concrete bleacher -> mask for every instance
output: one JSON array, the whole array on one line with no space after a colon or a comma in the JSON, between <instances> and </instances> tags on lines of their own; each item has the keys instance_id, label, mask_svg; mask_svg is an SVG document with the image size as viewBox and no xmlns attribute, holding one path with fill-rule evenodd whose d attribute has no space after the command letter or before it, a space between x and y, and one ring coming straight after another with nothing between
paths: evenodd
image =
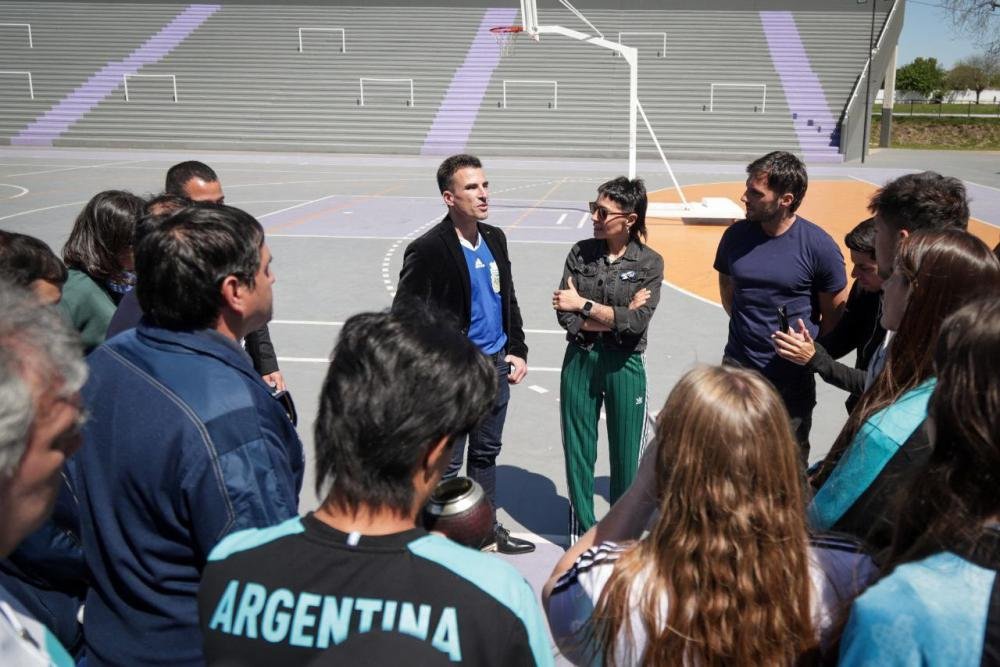
<instances>
[{"instance_id":1,"label":"concrete bleacher","mask_svg":"<svg viewBox=\"0 0 1000 667\"><path fill-rule=\"evenodd\" d=\"M536 44L522 36L515 56L499 60L486 26L517 21L514 9L237 4L199 5L144 3L0 2L0 22L32 22L36 48L28 50L14 29L0 27L0 70L32 70L36 100L27 99L26 85L13 77L0 78L0 141L62 145L311 150L386 153L439 153L459 149L506 155L624 156L627 149L628 67L607 50L551 35ZM747 157L780 148L818 159L837 160L836 123L865 59L871 14L861 12L792 12L802 45L785 60L805 63L777 72L759 11L681 10L587 10L587 17L612 40L621 32L666 32L666 58L659 38L626 35L624 41L640 48L639 96L665 150L673 157ZM551 87L511 85L506 109L500 107L503 79L558 80L558 108L551 108ZM120 86L121 71L176 75L179 101L174 104L168 79L130 78L128 103ZM366 84L366 105L359 106L358 78L413 78L415 105L408 106L408 84ZM767 108L762 112L760 90L752 88L717 89L714 110L709 111L709 83L765 83ZM541 11L540 21L590 31L566 10ZM347 49L341 54L340 34L306 32L303 53L298 50L298 27L345 29ZM657 156L640 119L639 156ZM102 70L104 90L92 79ZM48 111L45 123L31 122Z\"/></svg>"}]
</instances>

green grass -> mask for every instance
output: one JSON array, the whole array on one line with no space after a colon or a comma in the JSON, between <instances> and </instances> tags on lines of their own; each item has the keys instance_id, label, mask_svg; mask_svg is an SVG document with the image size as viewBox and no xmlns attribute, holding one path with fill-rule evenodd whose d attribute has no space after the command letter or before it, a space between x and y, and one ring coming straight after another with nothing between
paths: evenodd
<instances>
[{"instance_id":1,"label":"green grass","mask_svg":"<svg viewBox=\"0 0 1000 667\"><path fill-rule=\"evenodd\" d=\"M923 103L914 103L896 102L892 111L894 116L913 114L957 114L973 116L982 115L1000 116L1000 104L984 101L980 104L960 103L945 103L941 104ZM872 112L881 115L882 111L882 104L875 104Z\"/></svg>"},{"instance_id":2,"label":"green grass","mask_svg":"<svg viewBox=\"0 0 1000 667\"><path fill-rule=\"evenodd\" d=\"M892 130L891 146L895 148L909 148L989 151L1000 150L1000 118L982 118L899 116L894 114ZM871 145L878 145L881 128L880 118L874 118L872 125L871 136L872 140Z\"/></svg>"}]
</instances>

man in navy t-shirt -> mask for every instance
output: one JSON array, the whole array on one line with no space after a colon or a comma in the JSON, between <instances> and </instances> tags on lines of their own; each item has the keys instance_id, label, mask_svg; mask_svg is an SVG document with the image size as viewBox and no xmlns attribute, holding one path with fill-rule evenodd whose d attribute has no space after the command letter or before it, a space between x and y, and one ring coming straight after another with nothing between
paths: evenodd
<instances>
[{"instance_id":1,"label":"man in navy t-shirt","mask_svg":"<svg viewBox=\"0 0 1000 667\"><path fill-rule=\"evenodd\" d=\"M722 304L730 316L729 335L723 362L757 369L775 385L785 402L804 458L808 457L812 411L815 404L815 380L811 372L776 355L771 337L779 328L779 308L784 307L791 328L796 331L807 329L813 337L829 331L840 318L846 298L847 280L843 256L832 237L816 225L795 214L807 190L808 181L804 164L791 153L774 151L747 166L746 190L741 199L746 206L746 218L726 229L718 247L714 268L718 271Z\"/></svg>"}]
</instances>

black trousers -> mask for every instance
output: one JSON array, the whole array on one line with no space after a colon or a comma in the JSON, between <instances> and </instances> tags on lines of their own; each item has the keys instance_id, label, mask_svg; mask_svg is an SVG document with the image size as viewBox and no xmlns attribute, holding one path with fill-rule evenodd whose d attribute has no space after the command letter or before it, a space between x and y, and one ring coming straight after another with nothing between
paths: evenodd
<instances>
[{"instance_id":1,"label":"black trousers","mask_svg":"<svg viewBox=\"0 0 1000 667\"><path fill-rule=\"evenodd\" d=\"M780 382L768 378L781 397L788 411L794 436L800 448L800 453L804 466L808 466L810 447L809 436L812 424L812 415L816 402L816 386L814 374L804 368L802 373ZM752 370L760 370L745 365L730 357L724 355L723 360L724 365L748 368Z\"/></svg>"}]
</instances>

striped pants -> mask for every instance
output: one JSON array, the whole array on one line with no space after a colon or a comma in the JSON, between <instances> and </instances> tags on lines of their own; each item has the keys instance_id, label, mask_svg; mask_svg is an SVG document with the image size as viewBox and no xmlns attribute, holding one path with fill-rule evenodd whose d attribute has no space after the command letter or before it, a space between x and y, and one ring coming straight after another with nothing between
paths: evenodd
<instances>
[{"instance_id":1,"label":"striped pants","mask_svg":"<svg viewBox=\"0 0 1000 667\"><path fill-rule=\"evenodd\" d=\"M634 480L646 435L646 375L642 353L632 353L604 347L598 342L589 351L572 344L568 344L562 368L560 406L562 439L570 501L570 538L573 542L596 523L594 512L594 470L597 456L598 426L602 404L605 408L609 443L611 483L611 503L616 502Z\"/></svg>"}]
</instances>

